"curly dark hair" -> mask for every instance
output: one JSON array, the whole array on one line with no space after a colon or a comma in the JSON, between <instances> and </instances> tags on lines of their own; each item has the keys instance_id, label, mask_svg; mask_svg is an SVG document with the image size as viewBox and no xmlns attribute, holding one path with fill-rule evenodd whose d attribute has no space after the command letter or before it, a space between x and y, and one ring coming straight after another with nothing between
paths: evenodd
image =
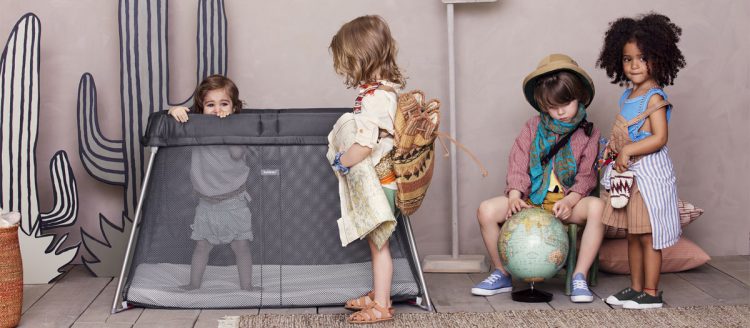
<instances>
[{"instance_id":1,"label":"curly dark hair","mask_svg":"<svg viewBox=\"0 0 750 328\"><path fill-rule=\"evenodd\" d=\"M649 64L649 73L661 87L672 85L679 70L685 67L686 61L677 45L680 39L682 29L674 23L666 16L652 12L636 19L630 18L620 18L610 23L610 28L605 34L604 44L596 64L600 68L605 69L608 77L612 78L612 82L621 85L629 82L623 71L623 49L626 43L634 41L645 57L645 59Z\"/></svg>"}]
</instances>

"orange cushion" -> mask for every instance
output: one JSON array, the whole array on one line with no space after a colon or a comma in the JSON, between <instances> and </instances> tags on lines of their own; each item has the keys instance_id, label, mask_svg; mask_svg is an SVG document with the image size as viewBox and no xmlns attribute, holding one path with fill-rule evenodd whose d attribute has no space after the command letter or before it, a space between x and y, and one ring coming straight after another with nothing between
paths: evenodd
<instances>
[{"instance_id":1,"label":"orange cushion","mask_svg":"<svg viewBox=\"0 0 750 328\"><path fill-rule=\"evenodd\" d=\"M688 202L684 201L680 199L678 202L678 207L681 225L683 228L689 224L703 214L703 209L698 208L694 205ZM609 239L626 238L627 236L627 230L623 228L618 228L610 226L605 226L605 232L604 237Z\"/></svg>"},{"instance_id":2,"label":"orange cushion","mask_svg":"<svg viewBox=\"0 0 750 328\"><path fill-rule=\"evenodd\" d=\"M678 272L692 269L704 264L710 260L710 256L703 251L700 247L685 237L681 237L677 243L671 247L662 250L662 262L661 273ZM600 270L606 272L622 274L629 274L630 270L628 260L628 243L626 239L612 239L610 240L604 240L599 250Z\"/></svg>"}]
</instances>

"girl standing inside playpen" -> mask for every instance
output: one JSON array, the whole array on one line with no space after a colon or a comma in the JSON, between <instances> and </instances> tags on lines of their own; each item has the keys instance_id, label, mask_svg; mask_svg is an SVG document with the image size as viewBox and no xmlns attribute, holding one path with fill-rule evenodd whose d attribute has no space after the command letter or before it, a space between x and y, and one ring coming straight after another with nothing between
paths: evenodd
<instances>
[{"instance_id":1,"label":"girl standing inside playpen","mask_svg":"<svg viewBox=\"0 0 750 328\"><path fill-rule=\"evenodd\" d=\"M338 147L332 146L329 155L341 181L345 179L355 189L363 185L369 185L375 187L344 191L340 188L341 199L363 199L362 204L371 210L361 218L364 222L378 221L375 228L366 234L372 256L373 290L366 295L346 302L346 308L357 311L348 318L349 323L370 323L394 319L390 300L393 265L388 242L395 225L394 217L396 188L395 177L388 159L393 148L394 122L398 99L397 93L406 82L396 63L397 47L386 22L380 16L361 16L343 25L332 39L330 46L335 72L344 77L347 88L357 87L359 92L352 113L345 114L337 122L329 136L330 142L344 134L352 141L346 146ZM351 133L344 133L346 122L350 123ZM361 175L359 168L368 168ZM340 219L339 228L344 230ZM347 209L342 205L342 212ZM349 214L343 213L342 218Z\"/></svg>"},{"instance_id":2,"label":"girl standing inside playpen","mask_svg":"<svg viewBox=\"0 0 750 328\"><path fill-rule=\"evenodd\" d=\"M662 257L661 250L676 244L681 233L677 202L676 179L667 146L668 126L672 108L662 88L673 83L678 71L685 66L685 59L677 46L682 30L665 16L652 13L636 19L621 18L611 23L606 33L603 47L597 63L615 83L629 86L619 100L619 110L605 154L608 163L603 172L601 183L609 193L602 193L606 205L602 221L607 225L628 229L628 255L631 274L631 286L605 299L607 303L632 309L659 308L663 305L662 294L658 289Z\"/></svg>"},{"instance_id":3,"label":"girl standing inside playpen","mask_svg":"<svg viewBox=\"0 0 750 328\"><path fill-rule=\"evenodd\" d=\"M197 242L192 256L189 284L180 287L187 290L200 288L211 250L217 245L229 243L234 254L239 274L239 287L244 290L260 290L252 285L252 260L250 242L254 239L251 224L251 214L248 204L250 197L246 190L246 184L250 170L246 162L247 148L242 146L232 146L218 145L197 147L192 150L190 176L193 187L199 198L193 222L191 238ZM203 80L196 89L194 95L194 112L223 118L239 110L242 104L237 87L230 79L220 75L212 75ZM188 121L188 107L172 107L168 113L178 121L183 123Z\"/></svg>"}]
</instances>

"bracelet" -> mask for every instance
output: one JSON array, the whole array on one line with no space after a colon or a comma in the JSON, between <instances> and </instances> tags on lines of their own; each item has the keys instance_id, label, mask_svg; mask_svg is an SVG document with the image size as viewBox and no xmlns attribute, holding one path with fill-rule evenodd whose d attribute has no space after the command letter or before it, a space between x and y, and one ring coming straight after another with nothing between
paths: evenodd
<instances>
[{"instance_id":1,"label":"bracelet","mask_svg":"<svg viewBox=\"0 0 750 328\"><path fill-rule=\"evenodd\" d=\"M343 152L337 152L335 156L333 163L330 165L335 169L333 170L339 171L341 175L345 175L349 173L349 168L343 165L340 160L343 154Z\"/></svg>"}]
</instances>

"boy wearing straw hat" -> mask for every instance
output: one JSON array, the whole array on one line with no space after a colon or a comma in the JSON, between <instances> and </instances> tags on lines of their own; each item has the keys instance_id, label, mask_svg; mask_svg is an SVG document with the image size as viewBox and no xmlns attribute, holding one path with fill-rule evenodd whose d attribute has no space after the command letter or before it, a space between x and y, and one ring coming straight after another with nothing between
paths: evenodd
<instances>
[{"instance_id":1,"label":"boy wearing straw hat","mask_svg":"<svg viewBox=\"0 0 750 328\"><path fill-rule=\"evenodd\" d=\"M485 296L512 291L511 276L502 266L497 247L501 224L512 215L525 208L540 207L552 213L565 223L586 224L572 282L571 302L593 302L593 296L587 285L586 275L596 256L604 234L604 225L600 222L604 204L599 198L588 196L597 184L596 160L600 133L586 118L586 110L594 97L594 85L588 74L569 56L561 54L552 54L543 58L536 69L523 80L523 90L527 101L539 113L526 122L511 149L507 173L505 195L482 201L477 213L482 236L495 268L489 277L472 288L472 294Z\"/></svg>"}]
</instances>

